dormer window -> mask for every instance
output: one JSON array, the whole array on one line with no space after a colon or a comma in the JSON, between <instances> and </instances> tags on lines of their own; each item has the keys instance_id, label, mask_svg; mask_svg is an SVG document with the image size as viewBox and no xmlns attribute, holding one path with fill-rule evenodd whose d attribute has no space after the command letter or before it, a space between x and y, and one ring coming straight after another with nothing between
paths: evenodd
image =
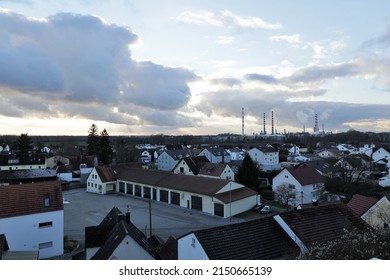
<instances>
[{"instance_id":1,"label":"dormer window","mask_svg":"<svg viewBox=\"0 0 390 280\"><path fill-rule=\"evenodd\" d=\"M50 198L49 197L45 197L44 200L44 206L45 208L50 207Z\"/></svg>"}]
</instances>

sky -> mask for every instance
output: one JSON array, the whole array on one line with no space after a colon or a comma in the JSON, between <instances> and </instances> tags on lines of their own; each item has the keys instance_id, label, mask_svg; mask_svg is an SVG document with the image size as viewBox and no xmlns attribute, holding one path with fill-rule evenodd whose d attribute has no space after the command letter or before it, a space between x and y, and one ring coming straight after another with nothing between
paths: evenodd
<instances>
[{"instance_id":1,"label":"sky","mask_svg":"<svg viewBox=\"0 0 390 280\"><path fill-rule=\"evenodd\" d=\"M320 129L334 133L352 130L379 132L390 132L390 0L345 0L341 1L281 0L270 1L256 0L166 0L162 1L142 0L0 0L0 135L27 133L31 135L86 135L93 122L101 132L105 128L110 135L147 135L154 134L177 135L198 135L226 133L242 134L242 112L244 112L244 134L249 135L262 133L264 120L267 134L271 132L271 117L273 113L275 133L313 131L316 115Z\"/></svg>"}]
</instances>

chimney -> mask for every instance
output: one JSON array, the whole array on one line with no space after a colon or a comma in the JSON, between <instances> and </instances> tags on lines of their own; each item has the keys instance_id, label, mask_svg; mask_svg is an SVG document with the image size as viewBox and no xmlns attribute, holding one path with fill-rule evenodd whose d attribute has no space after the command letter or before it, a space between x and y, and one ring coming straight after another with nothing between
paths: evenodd
<instances>
[{"instance_id":1,"label":"chimney","mask_svg":"<svg viewBox=\"0 0 390 280\"><path fill-rule=\"evenodd\" d=\"M317 207L318 205L318 200L314 200L313 198L312 202L312 206Z\"/></svg>"},{"instance_id":2,"label":"chimney","mask_svg":"<svg viewBox=\"0 0 390 280\"><path fill-rule=\"evenodd\" d=\"M125 221L130 224L131 222L131 213L130 212L126 212L125 217Z\"/></svg>"}]
</instances>

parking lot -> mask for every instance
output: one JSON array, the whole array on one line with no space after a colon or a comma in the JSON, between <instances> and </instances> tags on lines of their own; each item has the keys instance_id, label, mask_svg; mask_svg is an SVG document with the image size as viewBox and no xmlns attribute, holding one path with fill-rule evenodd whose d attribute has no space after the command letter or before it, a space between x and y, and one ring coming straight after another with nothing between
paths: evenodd
<instances>
[{"instance_id":1,"label":"parking lot","mask_svg":"<svg viewBox=\"0 0 390 280\"><path fill-rule=\"evenodd\" d=\"M244 221L242 218L233 217L224 219L224 218L212 216L198 211L160 202L151 201L151 215L149 215L149 201L141 198L118 194L100 195L92 193L87 193L85 189L74 189L72 190L63 191L64 205L64 234L70 238L78 241L83 245L85 227L98 225L113 207L115 206L124 213L128 211L131 213L131 221L135 225L149 237L150 233L150 216L152 223L152 234L155 234L165 240L172 236L177 238L189 232L196 230Z\"/></svg>"}]
</instances>

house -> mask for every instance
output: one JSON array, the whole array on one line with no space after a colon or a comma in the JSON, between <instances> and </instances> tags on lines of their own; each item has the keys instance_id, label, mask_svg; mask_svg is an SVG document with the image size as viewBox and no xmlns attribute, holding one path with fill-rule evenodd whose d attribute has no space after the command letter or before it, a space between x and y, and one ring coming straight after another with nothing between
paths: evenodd
<instances>
[{"instance_id":1,"label":"house","mask_svg":"<svg viewBox=\"0 0 390 280\"><path fill-rule=\"evenodd\" d=\"M289 155L298 155L302 154L300 153L300 149L297 145L293 144L295 145L292 145L292 147L289 147L288 150Z\"/></svg>"},{"instance_id":2,"label":"house","mask_svg":"<svg viewBox=\"0 0 390 280\"><path fill-rule=\"evenodd\" d=\"M49 258L63 254L64 220L64 215L63 200L60 182L55 181L47 182L2 186L0 188L0 234L5 234L9 248L13 251L37 251L39 254L39 259Z\"/></svg>"},{"instance_id":3,"label":"house","mask_svg":"<svg viewBox=\"0 0 390 280\"><path fill-rule=\"evenodd\" d=\"M39 169L43 169L47 168L46 161L46 154L28 154L24 155L8 154L0 154L0 171L11 170L16 170Z\"/></svg>"},{"instance_id":4,"label":"house","mask_svg":"<svg viewBox=\"0 0 390 280\"><path fill-rule=\"evenodd\" d=\"M389 228L390 220L390 203L386 195L379 199L371 197L364 196L357 194L352 197L352 198L347 205L356 215L360 217L372 227L375 228Z\"/></svg>"},{"instance_id":5,"label":"house","mask_svg":"<svg viewBox=\"0 0 390 280\"><path fill-rule=\"evenodd\" d=\"M231 158L229 153L224 148L220 147L207 147L209 148L204 148L199 154L199 156L206 156L211 163L226 163L230 162Z\"/></svg>"},{"instance_id":6,"label":"house","mask_svg":"<svg viewBox=\"0 0 390 280\"><path fill-rule=\"evenodd\" d=\"M318 156L325 159L328 158L340 158L344 156L345 152L343 152L335 148L330 148L332 149L325 149L318 152L315 154Z\"/></svg>"},{"instance_id":7,"label":"house","mask_svg":"<svg viewBox=\"0 0 390 280\"><path fill-rule=\"evenodd\" d=\"M47 160L47 167L50 168L55 168L60 165L69 165L70 163L70 157L68 157L61 155L53 155L55 156L48 157Z\"/></svg>"},{"instance_id":8,"label":"house","mask_svg":"<svg viewBox=\"0 0 390 280\"><path fill-rule=\"evenodd\" d=\"M377 164L386 165L390 160L390 148L382 146L383 147L377 148L379 149L374 149L371 155L371 157L374 163Z\"/></svg>"},{"instance_id":9,"label":"house","mask_svg":"<svg viewBox=\"0 0 390 280\"><path fill-rule=\"evenodd\" d=\"M149 199L196 210L209 214L226 218L233 216L251 209L257 202L258 196L256 192L240 184L230 181L221 179L198 176L190 176L186 175L147 169L129 168L117 169L113 167L110 174L115 181L115 192L124 194ZM97 171L91 173L97 182L103 181Z\"/></svg>"},{"instance_id":10,"label":"house","mask_svg":"<svg viewBox=\"0 0 390 280\"><path fill-rule=\"evenodd\" d=\"M186 157L189 157L193 155L190 149L181 149L179 150L165 150L160 154L156 160L157 169L159 170L166 171L172 171L173 169L176 165L179 160Z\"/></svg>"},{"instance_id":11,"label":"house","mask_svg":"<svg viewBox=\"0 0 390 280\"><path fill-rule=\"evenodd\" d=\"M327 242L338 239L347 231L358 230L369 230L369 225L357 216L343 203L333 203L327 205L286 212L274 216L274 218L295 243L299 246L302 252L305 252L310 246Z\"/></svg>"},{"instance_id":12,"label":"house","mask_svg":"<svg viewBox=\"0 0 390 280\"><path fill-rule=\"evenodd\" d=\"M230 164L222 163L213 163L209 162L209 163L204 164L200 170L198 176L202 176L206 177L223 179L225 180L234 181L235 177L235 175L232 169L229 165Z\"/></svg>"},{"instance_id":13,"label":"house","mask_svg":"<svg viewBox=\"0 0 390 280\"><path fill-rule=\"evenodd\" d=\"M56 171L58 180L65 182L72 182L73 180L73 165L59 165L61 166L57 166Z\"/></svg>"},{"instance_id":14,"label":"house","mask_svg":"<svg viewBox=\"0 0 390 280\"><path fill-rule=\"evenodd\" d=\"M260 169L264 171L271 171L280 169L279 157L279 153L276 149L269 145L266 146L258 147L251 148L248 152L253 161L257 163Z\"/></svg>"},{"instance_id":15,"label":"house","mask_svg":"<svg viewBox=\"0 0 390 280\"><path fill-rule=\"evenodd\" d=\"M0 171L0 185L8 185L26 183L40 182L49 181L53 181L57 180L57 175L56 170L50 169L26 169L24 170L8 170Z\"/></svg>"},{"instance_id":16,"label":"house","mask_svg":"<svg viewBox=\"0 0 390 280\"><path fill-rule=\"evenodd\" d=\"M230 160L243 160L245 156L245 151L243 149L237 148L230 148L232 149L227 149L227 151L230 155Z\"/></svg>"},{"instance_id":17,"label":"house","mask_svg":"<svg viewBox=\"0 0 390 280\"><path fill-rule=\"evenodd\" d=\"M368 169L371 165L372 159L366 155L364 154L351 154L349 155L344 157L339 159L339 160L335 165L347 170L357 170Z\"/></svg>"},{"instance_id":18,"label":"house","mask_svg":"<svg viewBox=\"0 0 390 280\"><path fill-rule=\"evenodd\" d=\"M8 144L4 145L0 145L0 154L1 152L5 153L9 153L10 152L10 148Z\"/></svg>"},{"instance_id":19,"label":"house","mask_svg":"<svg viewBox=\"0 0 390 280\"><path fill-rule=\"evenodd\" d=\"M272 189L278 199L288 203L290 205L296 206L300 204L310 203L314 200L320 199L323 189L325 180L321 173L316 169L304 163L294 166L285 168L272 179Z\"/></svg>"},{"instance_id":20,"label":"house","mask_svg":"<svg viewBox=\"0 0 390 280\"><path fill-rule=\"evenodd\" d=\"M209 163L210 161L204 156L193 156L189 157L181 158L173 169L173 173L179 174L192 175L198 175L200 170L205 163Z\"/></svg>"},{"instance_id":21,"label":"house","mask_svg":"<svg viewBox=\"0 0 390 280\"><path fill-rule=\"evenodd\" d=\"M130 220L130 213L123 214L117 207L113 207L111 210L98 226L90 226L85 228L85 253L86 259L97 260L151 260L160 259L158 255L153 248L145 236Z\"/></svg>"},{"instance_id":22,"label":"house","mask_svg":"<svg viewBox=\"0 0 390 280\"><path fill-rule=\"evenodd\" d=\"M178 260L262 260L285 259L291 259L295 253L299 252L299 248L295 244L278 224L272 216L240 223L236 223L228 225L199 230L191 232L179 238L177 242Z\"/></svg>"},{"instance_id":23,"label":"house","mask_svg":"<svg viewBox=\"0 0 390 280\"><path fill-rule=\"evenodd\" d=\"M174 168L173 173L177 174L194 175L207 177L218 178L228 180L234 180L235 176L233 171L228 164L220 163L212 163L204 156L196 156L194 157L189 157L181 159Z\"/></svg>"},{"instance_id":24,"label":"house","mask_svg":"<svg viewBox=\"0 0 390 280\"><path fill-rule=\"evenodd\" d=\"M88 192L96 193L101 194L105 194L116 191L115 190L116 181L113 177L113 170L111 167L107 166L96 166L89 175L87 179L86 190Z\"/></svg>"},{"instance_id":25,"label":"house","mask_svg":"<svg viewBox=\"0 0 390 280\"><path fill-rule=\"evenodd\" d=\"M349 153L353 153L357 151L359 149L357 149L351 145L345 144L339 144L335 147L340 151Z\"/></svg>"},{"instance_id":26,"label":"house","mask_svg":"<svg viewBox=\"0 0 390 280\"><path fill-rule=\"evenodd\" d=\"M382 145L378 142L361 142L360 144L359 142L358 150L360 154L366 154L367 156L371 156L374 149L376 148L380 148L381 146Z\"/></svg>"}]
</instances>

